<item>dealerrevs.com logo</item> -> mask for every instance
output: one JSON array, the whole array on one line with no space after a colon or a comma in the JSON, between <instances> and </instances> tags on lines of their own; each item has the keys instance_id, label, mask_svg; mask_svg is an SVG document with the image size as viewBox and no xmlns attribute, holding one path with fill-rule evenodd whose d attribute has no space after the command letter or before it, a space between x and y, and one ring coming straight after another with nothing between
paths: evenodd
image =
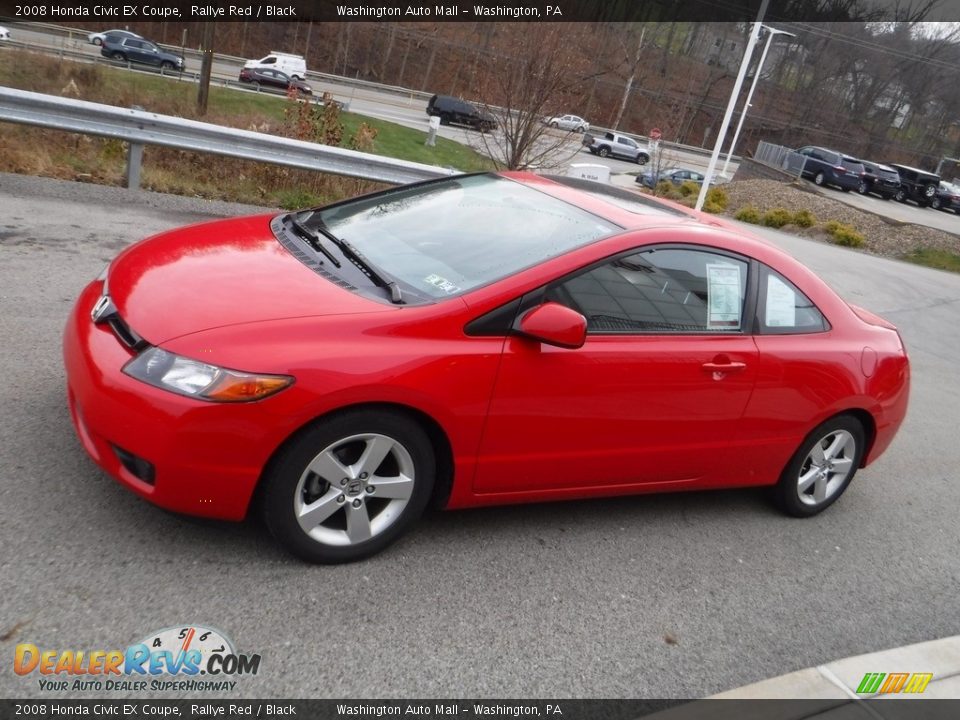
<instances>
[{"instance_id":1,"label":"dealerrevs.com logo","mask_svg":"<svg viewBox=\"0 0 960 720\"><path fill-rule=\"evenodd\" d=\"M258 654L238 654L229 639L218 630L197 625L183 625L154 632L123 650L95 650L45 649L31 643L20 643L15 647L14 672L20 676L37 678L40 690L53 692L64 691L231 691L236 688L238 676L257 675L262 657Z\"/></svg>"}]
</instances>

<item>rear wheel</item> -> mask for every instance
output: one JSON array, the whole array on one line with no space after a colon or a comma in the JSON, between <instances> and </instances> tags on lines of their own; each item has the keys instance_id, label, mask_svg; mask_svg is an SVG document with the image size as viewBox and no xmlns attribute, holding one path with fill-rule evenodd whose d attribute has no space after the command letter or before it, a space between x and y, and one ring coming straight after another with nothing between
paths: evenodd
<instances>
[{"instance_id":1,"label":"rear wheel","mask_svg":"<svg viewBox=\"0 0 960 720\"><path fill-rule=\"evenodd\" d=\"M321 563L339 563L357 560L378 552L394 542L422 513L432 493L436 464L431 444L425 432L407 416L387 411L357 410L322 420L293 439L271 463L264 478L263 505L267 527L284 547L304 560Z\"/></svg>"},{"instance_id":2,"label":"rear wheel","mask_svg":"<svg viewBox=\"0 0 960 720\"><path fill-rule=\"evenodd\" d=\"M933 209L940 210L942 207L942 203L940 199L941 198L935 197L931 202L931 206Z\"/></svg>"},{"instance_id":3,"label":"rear wheel","mask_svg":"<svg viewBox=\"0 0 960 720\"><path fill-rule=\"evenodd\" d=\"M865 445L865 435L863 427L859 421L851 416L841 415L826 421L809 434L788 464L774 490L774 497L779 507L786 513L795 517L809 517L823 511L839 498L852 480L860 464Z\"/></svg>"}]
</instances>

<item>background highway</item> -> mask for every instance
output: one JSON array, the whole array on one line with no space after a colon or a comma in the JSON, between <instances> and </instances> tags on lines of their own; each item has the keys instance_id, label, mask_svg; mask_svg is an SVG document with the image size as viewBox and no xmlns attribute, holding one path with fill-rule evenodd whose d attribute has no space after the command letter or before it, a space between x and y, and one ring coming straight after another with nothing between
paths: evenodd
<instances>
[{"instance_id":1,"label":"background highway","mask_svg":"<svg viewBox=\"0 0 960 720\"><path fill-rule=\"evenodd\" d=\"M955 360L960 356L960 277L768 231L765 235L804 261L848 298L897 322L912 356L913 386L909 416L893 446L880 461L859 475L840 502L813 520L790 520L772 509L759 491L723 491L475 510L432 515L393 548L366 562L340 567L309 567L283 554L259 525L205 522L168 514L139 500L99 471L83 452L68 421L60 349L61 328L77 293L126 244L169 227L255 209L22 176L0 175L0 507L0 599L0 697L40 696L36 681L15 676L9 661L19 641L57 649L120 649L154 630L184 623L204 623L225 630L241 652L262 654L261 673L242 681L234 695L254 697L697 697L840 657L960 633L956 591L960 580L960 526L957 522L960 404Z\"/></svg>"},{"instance_id":2,"label":"background highway","mask_svg":"<svg viewBox=\"0 0 960 720\"><path fill-rule=\"evenodd\" d=\"M309 80L317 97L328 91L336 101L347 104L351 112L382 119L427 132L426 97L423 93L398 89L388 91L344 78L339 81L310 72ZM960 221L955 214L920 208L910 203L886 202L874 196L862 196L829 188L815 188L829 197L896 222L913 223L960 235ZM100 58L100 48L87 41L87 30L66 35L22 25L13 25L12 29L14 41L51 53L64 52L67 61L77 52L82 59L91 61ZM612 175L642 172L648 169L629 162L591 155L580 145L581 135L569 134L569 142L555 155L554 162L563 172L570 163L584 163L607 166ZM680 166L706 172L710 156L705 152L665 146L660 167ZM440 135L472 147L481 153L485 152L481 135L474 131L445 125L439 131ZM241 61L215 55L212 74L214 81L237 80ZM188 73L200 73L200 61L188 48L185 54ZM727 175L732 177L738 166L738 161L729 164Z\"/></svg>"}]
</instances>

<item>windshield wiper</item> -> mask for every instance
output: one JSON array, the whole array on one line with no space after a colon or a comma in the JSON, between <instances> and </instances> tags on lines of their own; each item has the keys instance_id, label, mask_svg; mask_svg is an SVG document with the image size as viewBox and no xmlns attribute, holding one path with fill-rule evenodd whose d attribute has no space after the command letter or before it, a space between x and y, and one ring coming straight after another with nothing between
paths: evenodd
<instances>
[{"instance_id":1,"label":"windshield wiper","mask_svg":"<svg viewBox=\"0 0 960 720\"><path fill-rule=\"evenodd\" d=\"M358 250L347 241L331 233L322 223L317 222L317 231L322 234L337 246L346 257L355 265L376 285L386 290L389 294L392 304L404 304L400 288L396 282L389 279Z\"/></svg>"},{"instance_id":2,"label":"windshield wiper","mask_svg":"<svg viewBox=\"0 0 960 720\"><path fill-rule=\"evenodd\" d=\"M307 240L313 248L324 255L335 267L339 268L343 266L328 249L324 247L316 233L299 221L295 215L291 214L288 218L292 227L298 235ZM329 235L321 229L321 233L325 236Z\"/></svg>"}]
</instances>

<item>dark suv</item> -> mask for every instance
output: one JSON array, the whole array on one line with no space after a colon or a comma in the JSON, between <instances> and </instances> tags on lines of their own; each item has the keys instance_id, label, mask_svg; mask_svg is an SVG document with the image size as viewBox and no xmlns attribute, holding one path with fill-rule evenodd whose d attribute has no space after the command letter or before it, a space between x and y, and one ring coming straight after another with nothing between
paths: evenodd
<instances>
[{"instance_id":1,"label":"dark suv","mask_svg":"<svg viewBox=\"0 0 960 720\"><path fill-rule=\"evenodd\" d=\"M801 175L812 179L815 184L819 186L832 185L837 186L845 192L859 188L861 177L864 172L864 167L859 160L829 149L813 146L806 146L795 151L805 157L805 163L802 170Z\"/></svg>"},{"instance_id":2,"label":"dark suv","mask_svg":"<svg viewBox=\"0 0 960 720\"><path fill-rule=\"evenodd\" d=\"M931 204L937 192L940 181L939 175L913 167L891 163L890 166L898 172L900 179L900 187L894 197L900 202L905 202L909 199L914 201L921 207L926 207Z\"/></svg>"},{"instance_id":3,"label":"dark suv","mask_svg":"<svg viewBox=\"0 0 960 720\"><path fill-rule=\"evenodd\" d=\"M491 115L479 109L471 103L451 96L441 95L435 95L430 98L427 107L427 116L439 116L441 124L456 124L465 125L483 131L496 129L498 123Z\"/></svg>"},{"instance_id":4,"label":"dark suv","mask_svg":"<svg viewBox=\"0 0 960 720\"><path fill-rule=\"evenodd\" d=\"M888 166L867 161L861 161L865 169L858 190L860 194L866 194L873 193L887 200L895 196L900 186L900 178L896 170Z\"/></svg>"},{"instance_id":5,"label":"dark suv","mask_svg":"<svg viewBox=\"0 0 960 720\"><path fill-rule=\"evenodd\" d=\"M185 66L183 57L164 51L151 41L141 38L116 35L107 33L102 41L101 54L105 57L126 62L142 63L158 67L162 69L178 70L182 71Z\"/></svg>"}]
</instances>

